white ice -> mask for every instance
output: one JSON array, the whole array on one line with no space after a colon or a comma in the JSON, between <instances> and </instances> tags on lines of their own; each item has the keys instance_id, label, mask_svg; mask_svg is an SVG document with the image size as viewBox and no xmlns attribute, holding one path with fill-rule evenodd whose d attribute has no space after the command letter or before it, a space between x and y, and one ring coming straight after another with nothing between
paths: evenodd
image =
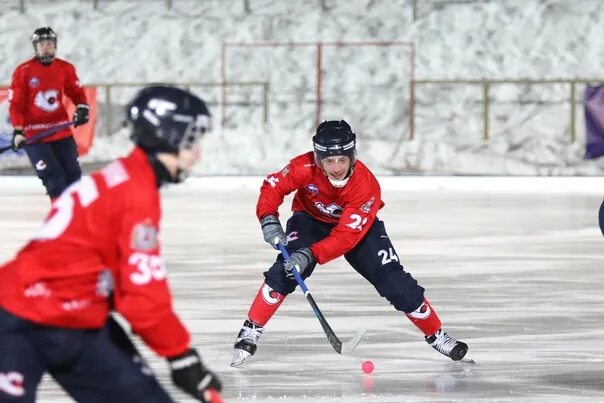
<instances>
[{"instance_id":1,"label":"white ice","mask_svg":"<svg viewBox=\"0 0 604 403\"><path fill-rule=\"evenodd\" d=\"M36 26L51 25L59 35L58 55L76 64L82 83L169 82L221 82L221 48L224 42L316 42L404 41L415 43L415 79L585 79L603 82L601 63L604 53L604 2L593 0L420 0L173 0L173 10L167 10L165 0L101 0L96 11L89 0L25 0L27 12L20 15L17 0L0 2L0 22L2 41L0 48L0 84L7 84L15 67L33 54L29 38ZM482 87L478 85L417 84L415 91L415 140L408 141L410 68L408 48L328 47L323 48L321 119L347 119L358 135L360 156L380 174L423 173L436 174L543 175L604 175L604 159L584 160L585 126L582 100L585 84L577 84L575 107L577 140L571 143L570 126L569 84L498 84L490 86L490 141L483 141ZM316 48L230 48L224 63L227 81L267 81L270 85L268 100L269 125L263 124L263 94L259 87L228 87L228 109L222 116L222 87L193 86L193 90L207 102L214 119L214 133L209 140L213 156L202 161L198 172L206 174L262 175L286 162L282 159L307 148L316 122ZM124 152L118 135L107 136L107 96L103 90L97 95L101 109L96 138L87 161L106 161ZM111 94L111 133L119 128L124 115L123 108L137 88L115 87ZM0 158L0 167L29 164L25 158L18 162ZM8 139L13 131L2 127L5 116L0 103L0 130ZM225 130L219 130L223 116L226 120Z\"/></svg>"},{"instance_id":2,"label":"white ice","mask_svg":"<svg viewBox=\"0 0 604 403\"><path fill-rule=\"evenodd\" d=\"M386 205L380 214L403 264L427 290L426 294L440 315L447 332L467 342L476 365L454 363L429 348L419 331L403 316L377 295L376 291L340 259L319 268L308 281L309 288L336 333L346 341L360 327L368 328L366 335L350 357L334 353L302 293L291 294L266 329L257 352L241 369L228 367L233 342L266 270L277 254L263 243L253 211L261 178L206 178L164 191L163 245L177 310L190 329L206 363L222 377L227 402L551 402L604 401L604 326L601 312L604 305L603 238L597 225L597 211L603 197L594 184L570 178L388 178L383 180ZM37 179L0 177L0 260L9 259L37 227L48 206ZM191 401L169 385L167 365L140 345L155 371L178 402ZM40 387L39 402L71 402L48 378ZM363 359L375 362L375 373L366 376L360 371Z\"/></svg>"}]
</instances>

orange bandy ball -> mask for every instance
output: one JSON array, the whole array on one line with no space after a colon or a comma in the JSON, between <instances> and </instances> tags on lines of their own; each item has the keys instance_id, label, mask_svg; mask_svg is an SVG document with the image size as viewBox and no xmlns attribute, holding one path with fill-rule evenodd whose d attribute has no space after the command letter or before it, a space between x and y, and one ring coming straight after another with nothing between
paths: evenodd
<instances>
[{"instance_id":1,"label":"orange bandy ball","mask_svg":"<svg viewBox=\"0 0 604 403\"><path fill-rule=\"evenodd\" d=\"M374 368L374 365L372 361L364 361L362 364L362 371L367 374L373 372Z\"/></svg>"}]
</instances>

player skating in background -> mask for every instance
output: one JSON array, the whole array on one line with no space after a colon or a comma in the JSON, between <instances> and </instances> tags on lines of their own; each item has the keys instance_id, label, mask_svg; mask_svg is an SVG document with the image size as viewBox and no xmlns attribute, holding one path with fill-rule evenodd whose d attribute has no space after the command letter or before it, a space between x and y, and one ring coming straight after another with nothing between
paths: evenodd
<instances>
[{"instance_id":1,"label":"player skating in background","mask_svg":"<svg viewBox=\"0 0 604 403\"><path fill-rule=\"evenodd\" d=\"M15 151L24 146L26 140L33 137L58 125L67 124L71 121L63 105L62 98L65 93L77 107L72 119L75 126L83 125L89 121L89 108L84 91L80 84L75 68L71 63L55 57L57 46L57 34L49 27L42 27L35 30L31 38L35 53L35 57L19 65L13 73L8 97L10 104L9 111L11 124L14 128L12 146ZM43 183L51 200L58 196L66 187L79 179L81 175L76 144L70 127L66 127L24 148L32 166Z\"/></svg>"},{"instance_id":2,"label":"player skating in background","mask_svg":"<svg viewBox=\"0 0 604 403\"><path fill-rule=\"evenodd\" d=\"M111 309L119 312L130 324L134 332L158 355L167 358L174 384L200 401L214 403L221 402L221 385L217 377L203 365L197 352L190 345L190 334L174 312L158 238L160 215L159 187L169 183L178 183L186 176L200 156L198 141L209 125L209 113L203 101L190 93L173 87L153 86L142 90L134 97L127 110L133 140L137 146L131 154L72 184L53 202L51 212L35 236L12 260L0 268L0 402L34 402L37 386L46 371L78 402L172 402L143 361L126 333L108 316Z\"/></svg>"},{"instance_id":3,"label":"player skating in background","mask_svg":"<svg viewBox=\"0 0 604 403\"><path fill-rule=\"evenodd\" d=\"M314 150L296 157L282 170L268 176L262 185L256 211L265 241L275 247L279 242L285 245L291 257L285 264L280 254L270 269L264 273L265 280L250 307L247 319L237 336L231 365L238 366L256 352L257 344L266 324L282 303L285 297L295 290L296 283L290 271L295 265L304 279L311 275L317 263L324 264L343 255L352 267L375 287L379 294L390 302L396 310L403 312L423 333L427 342L436 350L454 360L460 360L467 354L468 346L442 331L440 319L424 295L424 290L410 274L405 271L386 232L384 224L376 215L383 205L379 183L370 170L356 158L356 136L346 121L324 121L319 125L313 138ZM278 217L278 210L285 196L296 191L292 206L293 215L288 219L285 233Z\"/></svg>"}]
</instances>

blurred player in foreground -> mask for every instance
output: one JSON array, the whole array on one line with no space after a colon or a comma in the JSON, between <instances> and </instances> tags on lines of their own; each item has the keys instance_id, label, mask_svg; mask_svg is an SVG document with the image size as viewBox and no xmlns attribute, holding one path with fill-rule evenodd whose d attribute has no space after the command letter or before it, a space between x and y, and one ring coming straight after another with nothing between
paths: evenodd
<instances>
[{"instance_id":1,"label":"blurred player in foreground","mask_svg":"<svg viewBox=\"0 0 604 403\"><path fill-rule=\"evenodd\" d=\"M37 385L46 371L78 402L173 402L143 360L126 333L108 314L114 309L129 322L133 330L156 354L167 359L174 385L199 400L208 403L222 402L220 394L221 384L216 375L203 365L197 351L190 346L190 334L174 312L159 243L160 203L159 186L183 181L200 155L199 141L209 124L209 112L203 101L191 93L169 86L153 86L140 91L127 107L127 117L135 147L131 154L72 184L52 204L52 210L35 236L12 260L0 268L0 402L35 402Z\"/></svg>"}]
</instances>

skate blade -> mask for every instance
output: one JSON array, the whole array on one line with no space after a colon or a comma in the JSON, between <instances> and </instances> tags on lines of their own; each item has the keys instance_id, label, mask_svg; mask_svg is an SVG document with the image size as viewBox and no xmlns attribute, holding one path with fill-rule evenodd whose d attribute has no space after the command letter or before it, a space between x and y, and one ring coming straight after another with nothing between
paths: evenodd
<instances>
[{"instance_id":1,"label":"skate blade","mask_svg":"<svg viewBox=\"0 0 604 403\"><path fill-rule=\"evenodd\" d=\"M251 354L246 351L240 350L236 350L233 352L233 356L230 365L232 367L236 367L240 366L244 363L247 358L251 356Z\"/></svg>"}]
</instances>

